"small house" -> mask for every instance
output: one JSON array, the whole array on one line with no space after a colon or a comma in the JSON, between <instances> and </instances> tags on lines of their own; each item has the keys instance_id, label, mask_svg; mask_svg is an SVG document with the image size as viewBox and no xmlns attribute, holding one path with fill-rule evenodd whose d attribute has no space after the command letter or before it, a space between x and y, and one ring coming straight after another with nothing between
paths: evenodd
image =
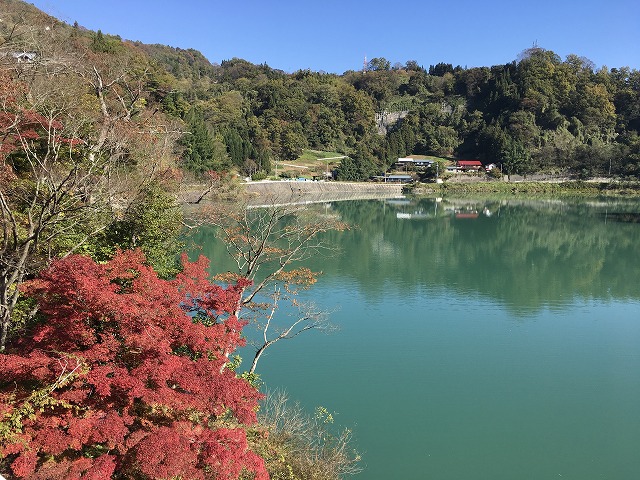
<instances>
[{"instance_id":1,"label":"small house","mask_svg":"<svg viewBox=\"0 0 640 480\"><path fill-rule=\"evenodd\" d=\"M467 172L468 171L479 171L483 169L482 163L478 160L456 160L456 166L459 170Z\"/></svg>"},{"instance_id":2,"label":"small house","mask_svg":"<svg viewBox=\"0 0 640 480\"><path fill-rule=\"evenodd\" d=\"M17 62L21 63L23 62L30 63L34 61L37 57L37 53L35 52L16 52L12 53L13 58L17 60Z\"/></svg>"},{"instance_id":3,"label":"small house","mask_svg":"<svg viewBox=\"0 0 640 480\"><path fill-rule=\"evenodd\" d=\"M387 175L385 178L385 182L404 183L409 183L413 182L413 177L410 175L394 174L392 175Z\"/></svg>"},{"instance_id":4,"label":"small house","mask_svg":"<svg viewBox=\"0 0 640 480\"><path fill-rule=\"evenodd\" d=\"M404 158L398 158L396 162L396 167L400 169L404 169L406 170L414 168L426 168L431 166L434 162L434 161L423 159L416 159L409 157Z\"/></svg>"}]
</instances>

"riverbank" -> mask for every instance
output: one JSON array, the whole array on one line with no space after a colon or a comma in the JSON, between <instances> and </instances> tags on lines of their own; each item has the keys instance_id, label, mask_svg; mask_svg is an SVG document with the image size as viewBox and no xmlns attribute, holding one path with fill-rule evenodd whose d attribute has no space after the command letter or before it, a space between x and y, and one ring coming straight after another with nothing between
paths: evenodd
<instances>
[{"instance_id":1,"label":"riverbank","mask_svg":"<svg viewBox=\"0 0 640 480\"><path fill-rule=\"evenodd\" d=\"M418 195L435 195L442 196L454 194L459 195L479 194L502 195L552 196L556 197L565 196L640 196L640 182L636 181L571 181L555 182L533 181L506 182L497 180L497 181L469 183L460 183L448 182L440 184L417 184L408 188L411 194Z\"/></svg>"},{"instance_id":2,"label":"riverbank","mask_svg":"<svg viewBox=\"0 0 640 480\"><path fill-rule=\"evenodd\" d=\"M640 182L636 181L533 181L508 182L497 180L493 181L471 182L420 183L407 185L392 183L357 182L269 181L237 183L222 197L236 198L239 194L247 205L256 207L269 205L323 203L338 201L362 199L385 199L401 197L405 195L424 196L471 196L475 195L508 197L519 196L552 198L578 196L607 197L633 197L640 196ZM191 186L180 194L180 202L184 205L192 205L200 203L198 199L206 189L205 185ZM205 202L213 200L208 195L202 198Z\"/></svg>"}]
</instances>

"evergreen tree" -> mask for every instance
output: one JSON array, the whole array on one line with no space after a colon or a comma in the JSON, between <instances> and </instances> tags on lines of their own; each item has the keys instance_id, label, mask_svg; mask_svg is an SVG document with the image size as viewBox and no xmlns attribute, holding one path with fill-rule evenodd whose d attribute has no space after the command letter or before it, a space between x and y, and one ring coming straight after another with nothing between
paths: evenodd
<instances>
[{"instance_id":1,"label":"evergreen tree","mask_svg":"<svg viewBox=\"0 0 640 480\"><path fill-rule=\"evenodd\" d=\"M200 113L193 107L188 113L185 119L187 124L188 132L182 137L181 142L184 148L182 157L183 161L183 166L188 170L200 175L210 170L220 170L229 167L229 161L222 140L211 135Z\"/></svg>"}]
</instances>

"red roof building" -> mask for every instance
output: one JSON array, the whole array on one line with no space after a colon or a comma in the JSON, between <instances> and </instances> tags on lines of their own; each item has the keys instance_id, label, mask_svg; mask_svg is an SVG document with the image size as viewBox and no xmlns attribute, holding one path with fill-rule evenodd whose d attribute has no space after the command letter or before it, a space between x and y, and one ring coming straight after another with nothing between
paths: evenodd
<instances>
[{"instance_id":1,"label":"red roof building","mask_svg":"<svg viewBox=\"0 0 640 480\"><path fill-rule=\"evenodd\" d=\"M478 160L458 160L456 163L456 167L459 169L467 171L468 170L481 170L482 168L482 163Z\"/></svg>"}]
</instances>

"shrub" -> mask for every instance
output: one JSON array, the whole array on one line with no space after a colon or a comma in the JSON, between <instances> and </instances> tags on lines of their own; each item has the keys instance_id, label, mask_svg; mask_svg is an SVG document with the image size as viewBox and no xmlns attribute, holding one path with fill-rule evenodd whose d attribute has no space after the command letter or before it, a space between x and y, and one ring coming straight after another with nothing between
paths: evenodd
<instances>
[{"instance_id":1,"label":"shrub","mask_svg":"<svg viewBox=\"0 0 640 480\"><path fill-rule=\"evenodd\" d=\"M235 479L245 472L252 472L257 480L268 478L263 460L248 447L245 426L255 423L260 392L225 366L232 351L244 343L241 333L244 323L232 314L239 302L239 292L246 282L225 288L208 282L206 258L192 264L183 257L183 271L172 281L160 279L138 250L119 253L110 261L100 265L85 256L72 256L56 261L26 288L25 293L39 302L41 321L30 336L19 339L0 358L0 472L11 470L16 478L42 479L61 478L105 479L112 478L150 479L154 478Z\"/></svg>"},{"instance_id":2,"label":"shrub","mask_svg":"<svg viewBox=\"0 0 640 480\"><path fill-rule=\"evenodd\" d=\"M352 432L347 429L338 430L333 423L333 416L328 410L322 407L317 408L314 416L308 416L298 403L291 404L286 394L282 392L271 392L267 397L259 411L260 424L269 432L267 440L261 439L260 446L256 448L266 460L268 469L272 479L291 480L338 480L347 475L355 475L361 471L359 465L360 457L352 446Z\"/></svg>"}]
</instances>

